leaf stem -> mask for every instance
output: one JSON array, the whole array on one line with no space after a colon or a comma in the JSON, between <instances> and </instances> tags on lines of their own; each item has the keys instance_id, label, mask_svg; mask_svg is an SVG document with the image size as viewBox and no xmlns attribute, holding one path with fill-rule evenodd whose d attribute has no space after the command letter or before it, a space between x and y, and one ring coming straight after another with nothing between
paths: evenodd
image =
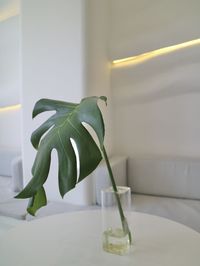
<instances>
[{"instance_id":1,"label":"leaf stem","mask_svg":"<svg viewBox=\"0 0 200 266\"><path fill-rule=\"evenodd\" d=\"M105 147L104 148L104 144L101 148L107 167L110 179L114 192L118 208L121 221L122 225L122 226L124 233L128 233L130 244L132 243L132 238L130 230L128 226L127 220L124 214L120 200L119 194L117 188L113 174L110 164Z\"/></svg>"}]
</instances>

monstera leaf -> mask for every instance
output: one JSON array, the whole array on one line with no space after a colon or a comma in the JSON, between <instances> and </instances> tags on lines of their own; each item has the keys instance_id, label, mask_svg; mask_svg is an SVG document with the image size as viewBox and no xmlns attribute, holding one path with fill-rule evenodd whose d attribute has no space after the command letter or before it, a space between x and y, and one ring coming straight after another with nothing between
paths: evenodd
<instances>
[{"instance_id":1,"label":"monstera leaf","mask_svg":"<svg viewBox=\"0 0 200 266\"><path fill-rule=\"evenodd\" d=\"M89 175L98 165L102 158L101 151L103 147L104 135L104 125L102 116L99 108L97 104L98 98L106 102L106 97L102 96L103 97L91 97L85 98L78 104L46 99L42 99L37 102L33 111L33 118L44 111L55 111L55 113L37 129L33 133L31 139L32 144L37 151L36 157L32 169L32 179L27 185L15 198L31 198L27 210L30 214L34 215L39 208L47 204L46 194L43 186L48 177L51 161L51 154L53 149L57 150L59 170L58 177L59 190L62 197L70 190L74 188L78 182L79 182ZM99 148L91 135L84 126L83 123L90 125L94 130L98 138L100 149ZM75 143L78 151L79 163L78 164L74 148L72 144L72 139ZM81 166L78 172L78 165Z\"/></svg>"}]
</instances>

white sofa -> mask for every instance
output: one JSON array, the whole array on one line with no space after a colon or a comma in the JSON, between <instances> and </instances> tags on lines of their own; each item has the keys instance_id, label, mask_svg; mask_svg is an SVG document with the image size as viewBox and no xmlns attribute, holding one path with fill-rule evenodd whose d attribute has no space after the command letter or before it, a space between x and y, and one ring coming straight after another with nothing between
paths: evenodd
<instances>
[{"instance_id":1,"label":"white sofa","mask_svg":"<svg viewBox=\"0 0 200 266\"><path fill-rule=\"evenodd\" d=\"M89 209L94 209L99 208L100 202L100 190L105 187L109 186L108 173L104 162L102 162L96 170L93 175L94 181L94 190L96 197L96 204L89 206L79 206L63 202L56 202L50 201L46 207L40 209L37 213L36 218L26 214L26 210L28 203L28 199L14 199L13 197L15 193L13 191L11 196L7 197L8 200L0 201L0 214L7 217L11 217L20 220L30 220L39 218L44 216L71 211L75 211ZM126 168L127 157L118 156L114 156L114 157L110 159L111 165L118 185L127 185ZM22 162L20 158L16 157L11 165L13 174L13 181L16 185L13 187L18 189L22 184L21 178L22 180Z\"/></svg>"},{"instance_id":2,"label":"white sofa","mask_svg":"<svg viewBox=\"0 0 200 266\"><path fill-rule=\"evenodd\" d=\"M79 206L67 203L61 202L56 202L50 201L46 207L39 210L36 217L33 217L27 214L26 210L28 203L29 199L15 199L14 197L23 187L23 178L22 163L22 159L19 152L15 150L11 149L5 148L0 147L0 234L1 232L1 228L5 228L5 221L8 221L8 227L15 220L30 220L39 218L44 216L71 211L75 211L82 210L90 208L91 209L96 208L96 206Z\"/></svg>"},{"instance_id":3,"label":"white sofa","mask_svg":"<svg viewBox=\"0 0 200 266\"><path fill-rule=\"evenodd\" d=\"M158 215L184 224L200 232L200 159L189 158L161 157L143 157L141 158L129 158L128 163L128 184L131 188L133 193L132 196L132 210Z\"/></svg>"},{"instance_id":4,"label":"white sofa","mask_svg":"<svg viewBox=\"0 0 200 266\"><path fill-rule=\"evenodd\" d=\"M16 191L19 191L22 187L22 161L20 155L20 151L13 149L4 147L0 147L0 236L13 227L22 222L22 220L12 218L11 210L12 208L10 210L8 204L13 204L13 198L16 193ZM15 205L14 211L16 211L16 207Z\"/></svg>"},{"instance_id":5,"label":"white sofa","mask_svg":"<svg viewBox=\"0 0 200 266\"><path fill-rule=\"evenodd\" d=\"M189 158L167 158L157 157L129 158L116 156L116 157L111 158L111 165L118 185L129 185L132 190L132 210L142 212L148 213L160 216L179 222L188 226L199 232L200 232L200 160ZM105 163L101 163L99 167L94 174L94 189L96 196L96 205L92 206L76 206L62 202L50 202L48 206L39 210L36 218L57 213L81 210L91 208L100 208L100 190L105 187L109 186L109 179ZM32 219L31 217L26 215L27 200L11 199L0 203L0 215L9 216L19 220Z\"/></svg>"},{"instance_id":6,"label":"white sofa","mask_svg":"<svg viewBox=\"0 0 200 266\"><path fill-rule=\"evenodd\" d=\"M6 201L11 198L15 195L15 192L17 192L21 190L23 186L22 171L22 162L19 151L14 149L2 147L0 147L0 202L2 202Z\"/></svg>"}]
</instances>

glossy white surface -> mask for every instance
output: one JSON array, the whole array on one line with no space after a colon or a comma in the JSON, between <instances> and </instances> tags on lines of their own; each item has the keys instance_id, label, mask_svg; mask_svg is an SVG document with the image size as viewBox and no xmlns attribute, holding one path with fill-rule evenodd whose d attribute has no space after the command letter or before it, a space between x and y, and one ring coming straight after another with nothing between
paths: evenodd
<instances>
[{"instance_id":1,"label":"glossy white surface","mask_svg":"<svg viewBox=\"0 0 200 266\"><path fill-rule=\"evenodd\" d=\"M128 256L120 256L107 253L102 250L101 243L101 211L83 211L85 212L68 213L44 218L28 223L20 225L11 230L0 239L0 264L4 266L54 266L79 265L83 266L106 265L130 265L141 266L145 265L152 266L163 266L167 265L174 266L199 266L200 260L200 254L199 250L200 244L200 234L184 226L166 219L150 215L132 212L130 218L130 222L133 233L134 243L131 252Z\"/></svg>"}]
</instances>

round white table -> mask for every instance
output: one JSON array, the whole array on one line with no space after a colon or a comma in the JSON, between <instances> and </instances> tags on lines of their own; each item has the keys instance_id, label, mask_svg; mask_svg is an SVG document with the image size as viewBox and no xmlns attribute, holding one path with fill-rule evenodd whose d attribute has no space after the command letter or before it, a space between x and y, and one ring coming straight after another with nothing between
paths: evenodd
<instances>
[{"instance_id":1,"label":"round white table","mask_svg":"<svg viewBox=\"0 0 200 266\"><path fill-rule=\"evenodd\" d=\"M93 266L120 265L127 266L131 265L138 266L200 266L200 234L185 226L163 218L146 214L132 212L129 221L133 236L134 244L129 255L121 256L107 253L102 250L101 235L101 211L81 211L79 212L68 213L47 217L19 225L9 231L0 238L0 266L79 266Z\"/></svg>"}]
</instances>

